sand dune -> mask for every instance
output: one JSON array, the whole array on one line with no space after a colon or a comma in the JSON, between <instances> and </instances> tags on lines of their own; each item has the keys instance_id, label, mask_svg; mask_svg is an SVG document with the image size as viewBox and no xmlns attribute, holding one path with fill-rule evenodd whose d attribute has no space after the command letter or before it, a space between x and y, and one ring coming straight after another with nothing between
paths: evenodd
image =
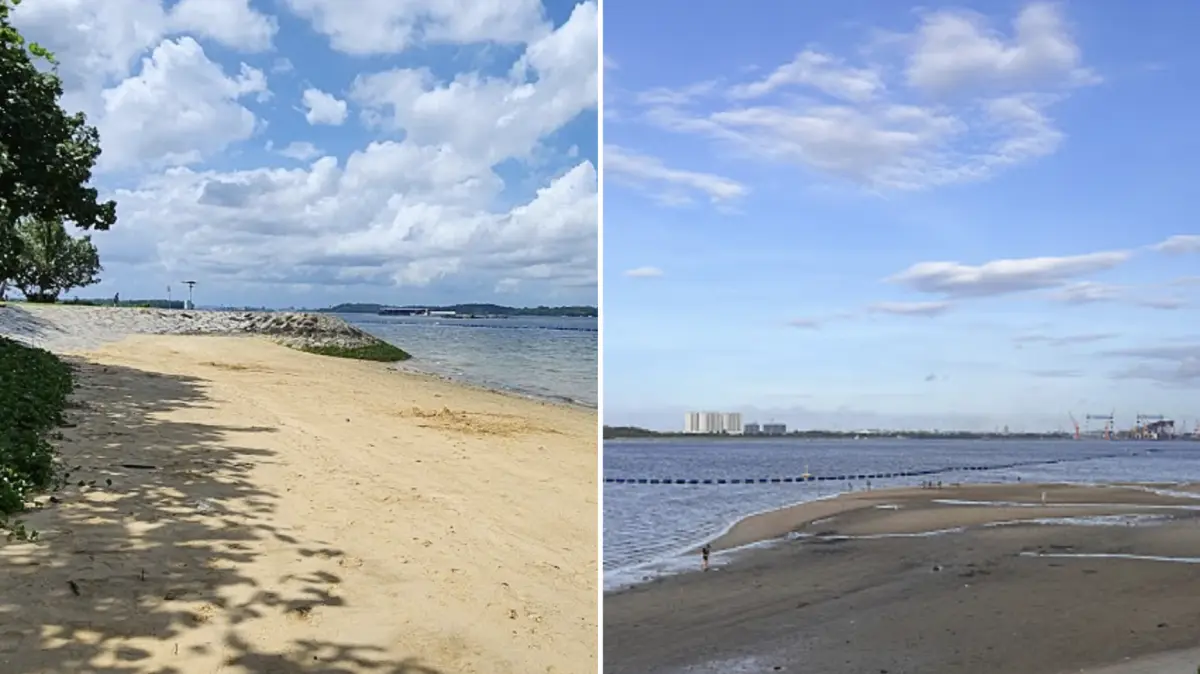
<instances>
[{"instance_id":1,"label":"sand dune","mask_svg":"<svg viewBox=\"0 0 1200 674\"><path fill-rule=\"evenodd\" d=\"M303 354L256 338L141 336L106 345L81 359L79 401L60 444L72 471L69 485L24 520L42 540L0 545L0 673L376 672L390 674L579 673L596 671L596 413L499 395L363 363Z\"/></svg>"}]
</instances>

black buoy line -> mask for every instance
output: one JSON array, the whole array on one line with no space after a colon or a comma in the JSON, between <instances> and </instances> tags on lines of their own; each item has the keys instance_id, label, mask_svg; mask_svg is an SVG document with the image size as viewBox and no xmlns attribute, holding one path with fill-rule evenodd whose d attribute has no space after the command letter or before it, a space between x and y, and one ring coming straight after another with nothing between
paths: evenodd
<instances>
[{"instance_id":1,"label":"black buoy line","mask_svg":"<svg viewBox=\"0 0 1200 674\"><path fill-rule=\"evenodd\" d=\"M736 485L759 484L788 484L818 482L842 482L928 476L959 472L976 472L1008 469L1022 467L1051 465L1065 463L1122 457L1128 454L1115 453L1106 455L1075 458L1066 458L1017 462L1001 464L955 466L932 469L870 473L861 473L830 475L805 475L789 477L774 477L706 478L649 478L605 477L603 481L607 484L667 485Z\"/></svg>"}]
</instances>

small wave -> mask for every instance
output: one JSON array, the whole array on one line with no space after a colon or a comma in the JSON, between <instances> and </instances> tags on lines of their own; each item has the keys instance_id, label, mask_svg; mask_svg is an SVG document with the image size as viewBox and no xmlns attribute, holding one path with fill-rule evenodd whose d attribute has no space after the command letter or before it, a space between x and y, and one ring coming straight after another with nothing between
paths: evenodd
<instances>
[{"instance_id":1,"label":"small wave","mask_svg":"<svg viewBox=\"0 0 1200 674\"><path fill-rule=\"evenodd\" d=\"M1200 505L1154 504L1102 503L1017 502L1011 501L982 501L951 499L934 499L932 502L947 505L998 507L1039 508L1100 508L1123 509L1156 510L1164 509L1174 510L1200 511Z\"/></svg>"},{"instance_id":2,"label":"small wave","mask_svg":"<svg viewBox=\"0 0 1200 674\"><path fill-rule=\"evenodd\" d=\"M1105 515L1101 516L1088 516L1045 518L1038 518L1023 520L1008 520L988 523L984 525L988 527L1009 526L1030 524L1045 525L1090 526L1127 526L1154 525L1170 521L1172 517L1159 515Z\"/></svg>"},{"instance_id":3,"label":"small wave","mask_svg":"<svg viewBox=\"0 0 1200 674\"><path fill-rule=\"evenodd\" d=\"M1200 557L1183 557L1142 555L1118 553L1052 553L1030 552L1020 552L1021 557L1046 558L1069 558L1092 559L1114 559L1192 564L1200 564Z\"/></svg>"},{"instance_id":4,"label":"small wave","mask_svg":"<svg viewBox=\"0 0 1200 674\"><path fill-rule=\"evenodd\" d=\"M797 501L781 507L771 507L733 518L717 531L709 535L699 535L665 553L661 553L649 560L616 566L604 570L604 592L622 589L666 575L671 575L695 569L697 563L692 552L706 543L718 539L731 531L738 523L755 516L807 503L837 498L839 492ZM718 560L727 560L729 555L748 549L778 544L782 539L772 539L713 553L710 560L714 567L718 566ZM605 550L605 557L609 557L609 551Z\"/></svg>"}]
</instances>

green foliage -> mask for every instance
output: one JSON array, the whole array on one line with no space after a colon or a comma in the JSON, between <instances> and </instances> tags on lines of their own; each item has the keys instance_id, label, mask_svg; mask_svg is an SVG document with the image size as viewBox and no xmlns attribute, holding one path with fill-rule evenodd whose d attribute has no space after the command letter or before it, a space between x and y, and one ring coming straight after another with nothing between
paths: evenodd
<instances>
[{"instance_id":1,"label":"green foliage","mask_svg":"<svg viewBox=\"0 0 1200 674\"><path fill-rule=\"evenodd\" d=\"M83 113L69 114L59 104L63 91L53 55L37 44L27 42L9 20L10 12L20 0L0 0L0 108L0 279L10 278L20 254L20 242L14 231L18 222L28 218L56 222L68 222L86 230L107 230L116 221L116 206L114 201L100 202L97 190L88 186L94 166L101 152L97 130L88 124Z\"/></svg>"},{"instance_id":2,"label":"green foliage","mask_svg":"<svg viewBox=\"0 0 1200 674\"><path fill-rule=\"evenodd\" d=\"M54 477L55 453L47 438L49 432L64 421L63 416L73 386L72 373L65 363L45 350L25 346L17 342L0 337L0 516L21 511L32 493L52 486Z\"/></svg>"},{"instance_id":3,"label":"green foliage","mask_svg":"<svg viewBox=\"0 0 1200 674\"><path fill-rule=\"evenodd\" d=\"M306 352L321 355L361 360L385 362L398 362L410 359L411 355L398 347L382 341L371 345L351 348L336 346L306 347L300 349Z\"/></svg>"},{"instance_id":4,"label":"green foliage","mask_svg":"<svg viewBox=\"0 0 1200 674\"><path fill-rule=\"evenodd\" d=\"M61 222L27 218L18 223L17 231L21 244L19 263L11 278L13 284L32 302L55 302L61 293L70 289L99 283L98 273L102 270L97 249L88 236L77 238L71 237Z\"/></svg>"},{"instance_id":5,"label":"green foliage","mask_svg":"<svg viewBox=\"0 0 1200 674\"><path fill-rule=\"evenodd\" d=\"M94 127L89 127L83 114L68 115L58 104L62 94L62 83L56 72L54 56L35 43L27 43L8 19L10 10L20 0L0 0L0 98L5 104L0 120L0 201L10 222L28 216L67 220L84 229L108 229L116 220L114 202L99 203L97 190L88 187L92 169L100 154L98 135ZM53 67L44 70L36 67L40 60Z\"/></svg>"}]
</instances>

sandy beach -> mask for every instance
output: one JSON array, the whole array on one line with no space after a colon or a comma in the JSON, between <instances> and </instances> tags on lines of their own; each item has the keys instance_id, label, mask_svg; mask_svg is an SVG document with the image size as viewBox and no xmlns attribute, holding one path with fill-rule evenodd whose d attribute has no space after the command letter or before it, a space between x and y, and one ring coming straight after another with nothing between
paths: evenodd
<instances>
[{"instance_id":1,"label":"sandy beach","mask_svg":"<svg viewBox=\"0 0 1200 674\"><path fill-rule=\"evenodd\" d=\"M1200 500L1167 492L1195 491L1187 486L1120 485L1102 486L1022 485L1007 484L860 492L750 517L713 543L718 550L788 536L770 548L744 551L728 564L707 573L695 572L666 578L605 596L605 671L612 674L758 672L942 674L969 672L984 674L1145 674L1170 671L1193 672L1200 663L1200 614L1195 601L1200 594Z\"/></svg>"},{"instance_id":2,"label":"sandy beach","mask_svg":"<svg viewBox=\"0 0 1200 674\"><path fill-rule=\"evenodd\" d=\"M76 403L59 444L71 472L68 485L22 519L40 534L36 543L0 542L0 672L17 674L78 672L133 673L367 672L392 674L533 673L573 674L596 671L596 414L592 411L492 393L367 363L307 354L256 337L121 335L115 331L79 354Z\"/></svg>"}]
</instances>

